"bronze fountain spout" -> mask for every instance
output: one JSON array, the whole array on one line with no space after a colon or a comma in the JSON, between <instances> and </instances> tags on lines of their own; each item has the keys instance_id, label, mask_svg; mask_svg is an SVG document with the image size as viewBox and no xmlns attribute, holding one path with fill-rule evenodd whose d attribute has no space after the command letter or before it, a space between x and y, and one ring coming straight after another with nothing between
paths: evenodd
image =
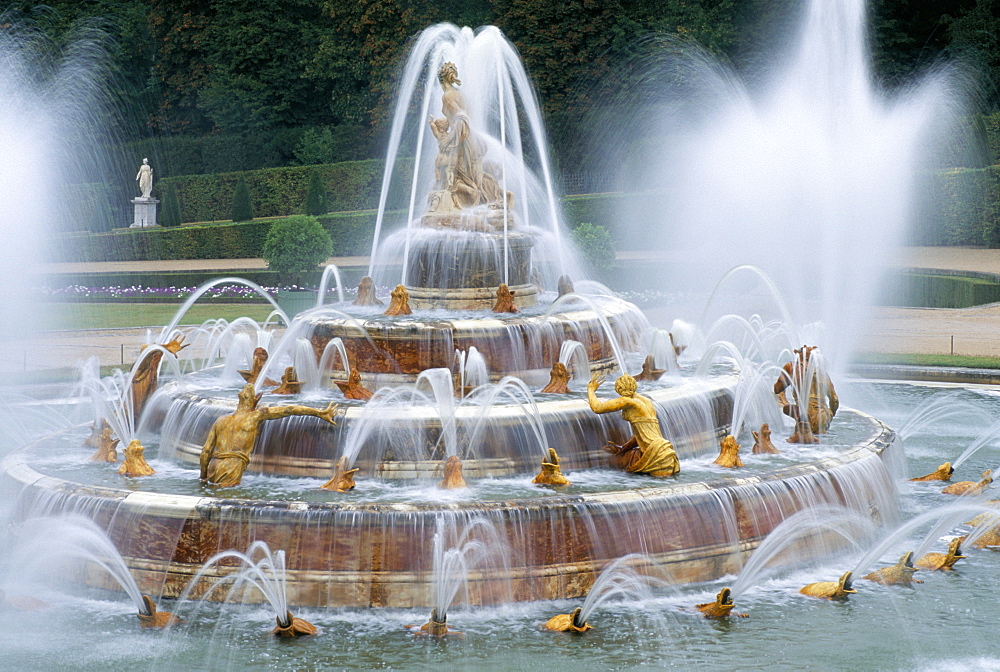
<instances>
[{"instance_id":1,"label":"bronze fountain spout","mask_svg":"<svg viewBox=\"0 0 1000 672\"><path fill-rule=\"evenodd\" d=\"M93 455L89 458L92 461L114 463L118 462L117 453L117 447L121 439L112 439L112 430L109 426L105 425L102 429L96 443L97 449Z\"/></svg>"},{"instance_id":2,"label":"bronze fountain spout","mask_svg":"<svg viewBox=\"0 0 1000 672\"><path fill-rule=\"evenodd\" d=\"M444 466L444 476L438 487L442 489L459 489L468 487L463 475L462 468L462 463L460 459L457 455L451 455L446 460Z\"/></svg>"},{"instance_id":3,"label":"bronze fountain spout","mask_svg":"<svg viewBox=\"0 0 1000 672\"><path fill-rule=\"evenodd\" d=\"M570 378L570 374L566 366L561 362L557 361L552 367L550 373L550 380L548 384L539 391L542 393L565 394L570 393L568 385Z\"/></svg>"},{"instance_id":4,"label":"bronze fountain spout","mask_svg":"<svg viewBox=\"0 0 1000 672\"><path fill-rule=\"evenodd\" d=\"M383 305L383 302L377 298L373 281L370 276L363 276L358 285L358 292L357 297L354 301L352 305L365 306Z\"/></svg>"},{"instance_id":5,"label":"bronze fountain spout","mask_svg":"<svg viewBox=\"0 0 1000 672\"><path fill-rule=\"evenodd\" d=\"M265 348L257 347L253 352L251 366L250 370L239 370L238 372L244 379L248 383L255 384L269 357Z\"/></svg>"},{"instance_id":6,"label":"bronze fountain spout","mask_svg":"<svg viewBox=\"0 0 1000 672\"><path fill-rule=\"evenodd\" d=\"M835 600L846 600L850 594L857 594L856 590L852 588L852 571L847 571L842 575L838 581L829 581L817 582L809 584L800 589L801 594L822 599Z\"/></svg>"},{"instance_id":7,"label":"bronze fountain spout","mask_svg":"<svg viewBox=\"0 0 1000 672\"><path fill-rule=\"evenodd\" d=\"M560 464L560 459L555 449L550 447L548 450L549 457L547 462L543 459L540 473L536 475L532 482L534 484L556 487L563 487L570 484L569 479L565 477L561 471Z\"/></svg>"},{"instance_id":8,"label":"bronze fountain spout","mask_svg":"<svg viewBox=\"0 0 1000 672\"><path fill-rule=\"evenodd\" d=\"M583 633L593 628L590 624L582 621L581 615L582 611L581 607L577 607L570 614L559 614L549 619L544 625L546 629L556 632L564 632Z\"/></svg>"},{"instance_id":9,"label":"bronze fountain spout","mask_svg":"<svg viewBox=\"0 0 1000 672\"><path fill-rule=\"evenodd\" d=\"M954 469L950 462L945 462L937 468L937 470L929 474L911 479L909 480L917 482L932 481L950 481L951 477L954 473Z\"/></svg>"},{"instance_id":10,"label":"bronze fountain spout","mask_svg":"<svg viewBox=\"0 0 1000 672\"><path fill-rule=\"evenodd\" d=\"M352 367L346 382L338 381L334 381L337 386L347 399L368 401L374 396L372 392L363 386L361 379L361 373L356 367Z\"/></svg>"},{"instance_id":11,"label":"bronze fountain spout","mask_svg":"<svg viewBox=\"0 0 1000 672\"><path fill-rule=\"evenodd\" d=\"M633 377L638 381L656 381L660 379L666 371L666 369L659 369L655 367L655 361L653 355L648 355L643 362L640 372Z\"/></svg>"},{"instance_id":12,"label":"bronze fountain spout","mask_svg":"<svg viewBox=\"0 0 1000 672\"><path fill-rule=\"evenodd\" d=\"M520 312L515 304L514 299L515 291L509 289L506 284L500 284L496 292L497 299L491 311L495 313L516 313Z\"/></svg>"},{"instance_id":13,"label":"bronze fountain spout","mask_svg":"<svg viewBox=\"0 0 1000 672\"><path fill-rule=\"evenodd\" d=\"M294 638L313 635L317 634L317 630L314 625L303 619L294 616L291 612L286 610L284 618L280 617L276 617L277 626L272 630L272 634L280 638Z\"/></svg>"},{"instance_id":14,"label":"bronze fountain spout","mask_svg":"<svg viewBox=\"0 0 1000 672\"><path fill-rule=\"evenodd\" d=\"M390 298L390 303L383 315L389 316L410 315L412 311L409 305L409 295L404 285L399 284L391 291Z\"/></svg>"},{"instance_id":15,"label":"bronze fountain spout","mask_svg":"<svg viewBox=\"0 0 1000 672\"><path fill-rule=\"evenodd\" d=\"M968 481L963 481L951 484L943 489L941 493L953 495L963 495L974 496L979 494L988 488L992 482L992 470L989 469L983 472L980 482Z\"/></svg>"},{"instance_id":16,"label":"bronze fountain spout","mask_svg":"<svg viewBox=\"0 0 1000 672\"><path fill-rule=\"evenodd\" d=\"M335 472L333 477L320 488L341 493L351 490L355 487L354 476L359 470L358 468L348 470L348 459L346 455L342 455L337 461L335 465Z\"/></svg>"},{"instance_id":17,"label":"bronze fountain spout","mask_svg":"<svg viewBox=\"0 0 1000 672\"><path fill-rule=\"evenodd\" d=\"M158 629L170 627L184 621L170 612L164 612L158 611L155 603L150 596L143 594L142 599L144 606L137 615L141 629Z\"/></svg>"},{"instance_id":18,"label":"bronze fountain spout","mask_svg":"<svg viewBox=\"0 0 1000 672\"><path fill-rule=\"evenodd\" d=\"M429 620L418 629L415 634L435 636L441 638L448 636L464 637L463 633L450 629L447 623L447 613L440 617L436 608L433 607Z\"/></svg>"},{"instance_id":19,"label":"bronze fountain spout","mask_svg":"<svg viewBox=\"0 0 1000 672\"><path fill-rule=\"evenodd\" d=\"M728 468L734 468L743 467L744 465L739 455L740 446L737 442L734 436L730 434L726 436L720 444L720 454L713 463L720 466Z\"/></svg>"},{"instance_id":20,"label":"bronze fountain spout","mask_svg":"<svg viewBox=\"0 0 1000 672\"><path fill-rule=\"evenodd\" d=\"M118 470L118 474L129 477L138 477L155 475L156 471L148 464L144 458L144 448L138 439L133 439L125 449L124 454L124 461Z\"/></svg>"},{"instance_id":21,"label":"bronze fountain spout","mask_svg":"<svg viewBox=\"0 0 1000 672\"><path fill-rule=\"evenodd\" d=\"M731 589L727 587L721 590L717 595L715 601L696 605L696 609L702 613L705 618L714 619L718 619L727 618L731 616L742 618L748 618L748 614L737 613L732 611L735 606L731 596Z\"/></svg>"},{"instance_id":22,"label":"bronze fountain spout","mask_svg":"<svg viewBox=\"0 0 1000 672\"><path fill-rule=\"evenodd\" d=\"M917 560L914 564L919 569L931 571L952 571L955 564L959 559L968 557L961 554L961 543L965 540L965 536L952 538L946 553L928 553Z\"/></svg>"},{"instance_id":23,"label":"bronze fountain spout","mask_svg":"<svg viewBox=\"0 0 1000 672\"><path fill-rule=\"evenodd\" d=\"M780 454L780 452L774 445L771 439L771 431L768 423L763 423L759 431L752 431L751 433L755 441L751 452L754 454Z\"/></svg>"},{"instance_id":24,"label":"bronze fountain spout","mask_svg":"<svg viewBox=\"0 0 1000 672\"><path fill-rule=\"evenodd\" d=\"M299 380L296 372L293 366L288 366L281 378L281 383L271 393L282 395L291 395L299 393L304 383Z\"/></svg>"},{"instance_id":25,"label":"bronze fountain spout","mask_svg":"<svg viewBox=\"0 0 1000 672\"><path fill-rule=\"evenodd\" d=\"M908 551L901 557L895 565L876 570L863 577L868 580L885 585L909 585L912 583L921 583L923 582L912 578L917 569L912 562L913 551Z\"/></svg>"}]
</instances>

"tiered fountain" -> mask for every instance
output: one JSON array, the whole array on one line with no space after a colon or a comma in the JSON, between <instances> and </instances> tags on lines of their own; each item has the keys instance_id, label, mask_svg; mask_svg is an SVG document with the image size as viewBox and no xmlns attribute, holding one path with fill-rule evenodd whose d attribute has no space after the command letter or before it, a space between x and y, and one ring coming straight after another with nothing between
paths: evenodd
<instances>
[{"instance_id":1,"label":"tiered fountain","mask_svg":"<svg viewBox=\"0 0 1000 672\"><path fill-rule=\"evenodd\" d=\"M261 542L284 551L289 604L313 606L434 606L434 538L441 529L488 528L503 550L503 562L467 571L468 601L477 604L585 596L602 567L628 554L641 553L672 583L709 580L735 572L760 541L787 517L814 504L838 504L875 519L893 516L895 490L881 456L894 440L892 430L865 413L841 409L820 451L749 458L739 478L710 463L725 435L782 421L772 388L779 369L746 359L734 349L713 348L698 368L677 365L682 343L649 325L640 310L583 276L562 236L537 105L512 46L496 31L436 26L422 34L409 60L392 133L369 275L354 302L318 306L293 317L282 332L242 321L187 332L191 350L211 353L197 369L162 386L147 403L150 370L178 353L177 329L167 327L159 342L175 347L153 348L121 389L124 418L143 412L135 430L161 473L125 483L104 464L87 463L82 428L39 440L5 462L5 488L16 493L20 519L39 511L84 513L106 530L144 592L176 597L196 574L203 592L231 571L224 563L201 569L213 555ZM199 482L197 465L214 422L235 412L242 365L268 408L289 398L268 394L267 380L294 366L298 379L285 388L298 403L321 408L339 403L336 426L320 418L288 417L265 424L241 484L219 488ZM628 423L592 413L583 385L591 374L637 372L649 354L638 392L654 402L663 434L675 445L683 464L680 476L667 480L613 470L601 448L606 442L627 443ZM388 233L398 149L405 133L414 133L416 152L402 226ZM554 448L572 484L559 492L530 483ZM357 469L355 489L344 493L319 489L340 461L340 470ZM468 487L444 491L434 485L458 458ZM567 392L543 386L558 363L572 370ZM798 377L800 403L808 398L817 356L808 374ZM395 286L387 309L372 288ZM96 571L82 578L90 584L116 587ZM797 342L771 348L787 360ZM267 346L269 357L250 358L252 345Z\"/></svg>"}]
</instances>

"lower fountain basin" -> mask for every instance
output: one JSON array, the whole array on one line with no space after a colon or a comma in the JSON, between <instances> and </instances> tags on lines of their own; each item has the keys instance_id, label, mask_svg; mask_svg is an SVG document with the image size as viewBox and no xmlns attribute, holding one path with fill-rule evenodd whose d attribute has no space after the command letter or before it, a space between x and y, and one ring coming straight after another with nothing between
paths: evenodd
<instances>
[{"instance_id":1,"label":"lower fountain basin","mask_svg":"<svg viewBox=\"0 0 1000 672\"><path fill-rule=\"evenodd\" d=\"M426 607L431 605L433 535L445 525L460 529L481 520L494 527L506 552L502 565L470 573L468 602L474 604L578 597L586 594L604 564L630 553L644 553L675 583L705 581L737 572L747 555L784 519L807 506L838 504L877 518L895 512L896 490L881 459L893 443L894 433L880 421L863 413L842 409L837 422L846 416L859 425L859 440L824 457L743 476L739 472L702 481L664 480L635 475L632 489L563 495L539 488L537 496L478 502L472 494L404 502L360 502L365 486L326 502L233 498L204 487L205 496L155 492L156 479L128 480L120 487L93 486L49 475L35 463L45 455L41 441L9 456L3 463L3 488L17 495L16 517L72 511L91 517L107 531L143 590L168 597L178 595L205 561L219 550L241 549L258 540L287 553L287 594L291 605L331 607L347 606ZM97 569L75 579L112 590L118 587ZM212 569L201 591L231 571L224 566Z\"/></svg>"}]
</instances>

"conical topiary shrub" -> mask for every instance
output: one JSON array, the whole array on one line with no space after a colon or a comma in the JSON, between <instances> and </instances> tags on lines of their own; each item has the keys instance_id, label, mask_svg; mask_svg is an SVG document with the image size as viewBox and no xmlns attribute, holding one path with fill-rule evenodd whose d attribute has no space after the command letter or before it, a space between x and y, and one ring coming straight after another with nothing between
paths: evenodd
<instances>
[{"instance_id":1,"label":"conical topiary shrub","mask_svg":"<svg viewBox=\"0 0 1000 672\"><path fill-rule=\"evenodd\" d=\"M244 177L240 176L235 188L232 205L232 213L231 218L233 222L246 222L254 219L254 213L250 197L249 190Z\"/></svg>"},{"instance_id":2,"label":"conical topiary shrub","mask_svg":"<svg viewBox=\"0 0 1000 672\"><path fill-rule=\"evenodd\" d=\"M308 215L317 216L326 214L327 210L326 193L319 171L313 170L310 177L305 205L305 213Z\"/></svg>"}]
</instances>

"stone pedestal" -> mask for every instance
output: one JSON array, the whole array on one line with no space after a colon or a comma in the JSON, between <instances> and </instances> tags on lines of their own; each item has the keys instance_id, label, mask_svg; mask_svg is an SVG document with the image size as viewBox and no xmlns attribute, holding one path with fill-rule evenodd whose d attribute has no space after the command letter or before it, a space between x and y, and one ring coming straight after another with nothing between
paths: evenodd
<instances>
[{"instance_id":1,"label":"stone pedestal","mask_svg":"<svg viewBox=\"0 0 1000 672\"><path fill-rule=\"evenodd\" d=\"M134 206L134 220L129 228L147 228L157 226L156 211L159 200L151 197L149 198L138 197L131 200Z\"/></svg>"}]
</instances>

